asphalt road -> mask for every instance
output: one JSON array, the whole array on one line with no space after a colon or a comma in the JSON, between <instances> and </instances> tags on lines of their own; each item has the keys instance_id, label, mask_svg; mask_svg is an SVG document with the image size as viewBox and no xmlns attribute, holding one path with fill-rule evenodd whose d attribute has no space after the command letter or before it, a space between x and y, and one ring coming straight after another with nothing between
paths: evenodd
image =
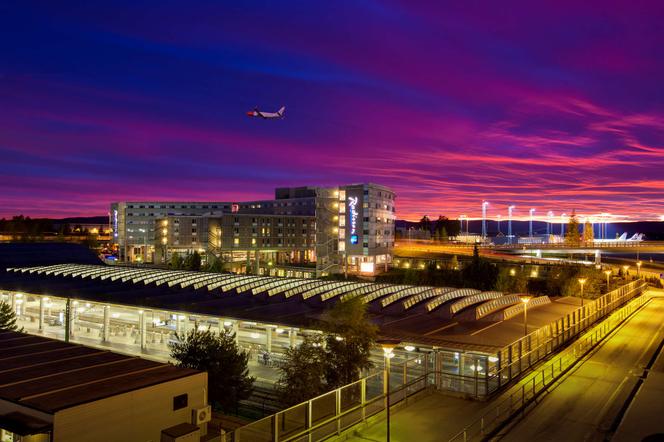
<instances>
[{"instance_id":1,"label":"asphalt road","mask_svg":"<svg viewBox=\"0 0 664 442\"><path fill-rule=\"evenodd\" d=\"M656 297L651 301L555 386L537 405L520 420L504 431L500 438L509 441L524 441L528 440L547 441L600 441L611 435L610 431L613 423L637 382L637 378L643 373L643 368L652 357L664 336L664 297Z\"/></svg>"}]
</instances>

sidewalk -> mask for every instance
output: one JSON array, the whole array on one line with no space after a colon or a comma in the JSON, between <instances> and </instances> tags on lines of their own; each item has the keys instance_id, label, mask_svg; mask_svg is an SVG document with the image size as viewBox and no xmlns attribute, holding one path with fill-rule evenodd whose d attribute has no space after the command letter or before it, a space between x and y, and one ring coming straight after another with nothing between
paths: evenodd
<instances>
[{"instance_id":1,"label":"sidewalk","mask_svg":"<svg viewBox=\"0 0 664 442\"><path fill-rule=\"evenodd\" d=\"M393 410L391 416L391 442L433 442L446 441L452 437L458 432L465 422L471 422L473 417L486 407L487 403L446 396L438 392L434 392L415 401L400 409ZM338 439L356 442L368 441L381 442L386 440L386 420L382 418L367 427L358 426L354 433Z\"/></svg>"}]
</instances>

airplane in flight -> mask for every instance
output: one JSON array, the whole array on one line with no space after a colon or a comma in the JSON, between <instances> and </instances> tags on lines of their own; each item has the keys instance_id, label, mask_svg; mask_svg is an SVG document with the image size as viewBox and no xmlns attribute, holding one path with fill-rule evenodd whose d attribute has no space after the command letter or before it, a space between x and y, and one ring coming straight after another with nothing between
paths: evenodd
<instances>
[{"instance_id":1,"label":"airplane in flight","mask_svg":"<svg viewBox=\"0 0 664 442\"><path fill-rule=\"evenodd\" d=\"M248 117L259 117L265 119L280 119L284 117L285 107L286 106L282 106L277 112L263 112L258 110L257 108L252 111L247 112Z\"/></svg>"}]
</instances>

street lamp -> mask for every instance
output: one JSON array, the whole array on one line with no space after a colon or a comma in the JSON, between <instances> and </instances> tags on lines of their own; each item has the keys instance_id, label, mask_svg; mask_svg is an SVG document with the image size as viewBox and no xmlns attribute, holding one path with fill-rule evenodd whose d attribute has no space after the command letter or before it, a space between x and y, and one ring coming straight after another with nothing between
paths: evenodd
<instances>
[{"instance_id":1,"label":"street lamp","mask_svg":"<svg viewBox=\"0 0 664 442\"><path fill-rule=\"evenodd\" d=\"M607 282L607 292L609 291L610 279L609 279L612 272L611 270L606 270L604 273L606 274Z\"/></svg>"},{"instance_id":2,"label":"street lamp","mask_svg":"<svg viewBox=\"0 0 664 442\"><path fill-rule=\"evenodd\" d=\"M482 204L482 238L484 241L487 237L486 210L487 206L488 208L489 202L487 201L483 201Z\"/></svg>"},{"instance_id":3,"label":"street lamp","mask_svg":"<svg viewBox=\"0 0 664 442\"><path fill-rule=\"evenodd\" d=\"M622 266L623 272L623 276L626 278L628 274L629 273L627 273L630 267L629 265L624 265Z\"/></svg>"},{"instance_id":4,"label":"street lamp","mask_svg":"<svg viewBox=\"0 0 664 442\"><path fill-rule=\"evenodd\" d=\"M511 244L512 242L512 215L513 211L516 206L511 204L508 208L508 243Z\"/></svg>"},{"instance_id":5,"label":"street lamp","mask_svg":"<svg viewBox=\"0 0 664 442\"><path fill-rule=\"evenodd\" d=\"M529 210L530 217L529 222L529 237L532 238L533 236L533 215L535 211L534 207Z\"/></svg>"},{"instance_id":6,"label":"street lamp","mask_svg":"<svg viewBox=\"0 0 664 442\"><path fill-rule=\"evenodd\" d=\"M527 323L527 306L532 297L525 295L521 295L520 298L524 305L524 336L527 336L528 332Z\"/></svg>"},{"instance_id":7,"label":"street lamp","mask_svg":"<svg viewBox=\"0 0 664 442\"><path fill-rule=\"evenodd\" d=\"M637 276L640 280L640 270L642 263L641 261L637 261L636 263L637 269Z\"/></svg>"},{"instance_id":8,"label":"street lamp","mask_svg":"<svg viewBox=\"0 0 664 442\"><path fill-rule=\"evenodd\" d=\"M393 350L401 341L385 339L377 341L383 349L385 361L385 380L384 385L386 400L386 424L387 426L386 441L390 442L390 361L394 356Z\"/></svg>"},{"instance_id":9,"label":"street lamp","mask_svg":"<svg viewBox=\"0 0 664 442\"><path fill-rule=\"evenodd\" d=\"M578 281L580 285L581 290L580 295L581 293L581 305L583 308L584 300L583 292L584 288L584 284L587 282L587 278L578 278Z\"/></svg>"}]
</instances>

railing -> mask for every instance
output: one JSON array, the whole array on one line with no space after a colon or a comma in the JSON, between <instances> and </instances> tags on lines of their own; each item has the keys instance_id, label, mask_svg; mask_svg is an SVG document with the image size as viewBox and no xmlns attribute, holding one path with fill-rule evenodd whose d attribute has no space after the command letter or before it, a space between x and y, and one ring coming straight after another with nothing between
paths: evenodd
<instances>
[{"instance_id":1,"label":"railing","mask_svg":"<svg viewBox=\"0 0 664 442\"><path fill-rule=\"evenodd\" d=\"M480 417L451 438L449 442L458 441L466 441L485 438L491 436L505 424L512 416L521 411L535 398L592 349L599 342L611 333L631 315L648 302L651 298L639 297L617 311L558 355L532 374L531 378L522 382L521 387L484 413Z\"/></svg>"},{"instance_id":2,"label":"railing","mask_svg":"<svg viewBox=\"0 0 664 442\"><path fill-rule=\"evenodd\" d=\"M506 346L490 359L495 361L493 365L489 367L488 386L488 391L493 392L518 377L534 365L554 352L563 345L578 336L593 324L628 302L632 298L642 293L647 285L644 281L638 280L627 284L592 301L586 301L584 305L565 316L541 328Z\"/></svg>"},{"instance_id":3,"label":"railing","mask_svg":"<svg viewBox=\"0 0 664 442\"><path fill-rule=\"evenodd\" d=\"M387 402L387 372L383 370L370 375L357 381L239 428L225 437L228 442L267 442L318 441L339 434L343 431L385 410ZM430 371L428 358L420 359L405 360L401 367L395 364L390 371L390 384L396 387L390 389L389 399L390 407L401 402L433 385L445 374Z\"/></svg>"}]
</instances>

